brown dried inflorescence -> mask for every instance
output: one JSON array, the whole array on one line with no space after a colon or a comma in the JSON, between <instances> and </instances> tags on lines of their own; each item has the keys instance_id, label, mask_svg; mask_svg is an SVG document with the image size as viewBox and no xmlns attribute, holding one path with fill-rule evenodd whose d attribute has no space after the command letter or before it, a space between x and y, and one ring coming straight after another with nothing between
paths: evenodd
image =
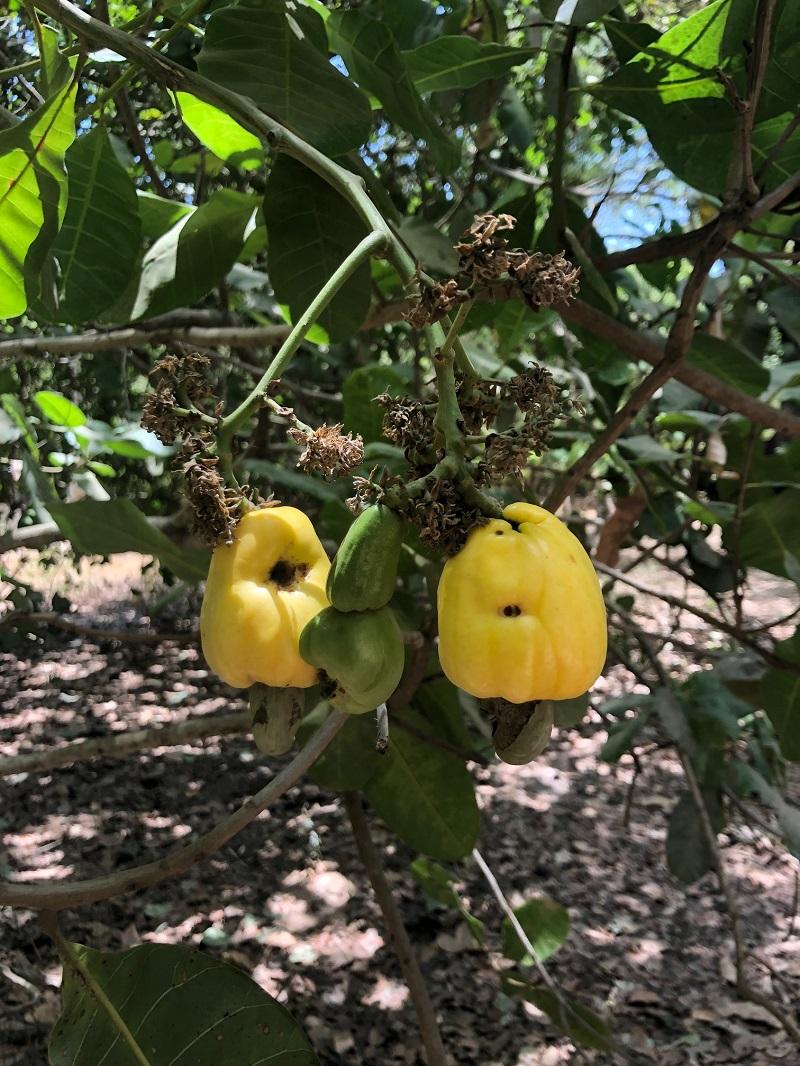
<instances>
[{"instance_id":1,"label":"brown dried inflorescence","mask_svg":"<svg viewBox=\"0 0 800 1066\"><path fill-rule=\"evenodd\" d=\"M219 458L212 453L215 442L212 434L197 434L186 439L175 461L175 466L186 479L187 495L194 512L193 529L212 547L222 543L231 543L233 532L241 515L242 494L226 485L219 471Z\"/></svg>"},{"instance_id":2,"label":"brown dried inflorescence","mask_svg":"<svg viewBox=\"0 0 800 1066\"><path fill-rule=\"evenodd\" d=\"M471 530L489 519L476 507L465 503L456 485L449 480L430 477L422 494L406 500L402 512L408 521L416 527L423 545L447 555L453 555L463 547Z\"/></svg>"},{"instance_id":3,"label":"brown dried inflorescence","mask_svg":"<svg viewBox=\"0 0 800 1066\"><path fill-rule=\"evenodd\" d=\"M534 310L560 303L565 303L575 298L579 288L580 269L567 260L562 251L552 256L541 253L530 253L519 250L511 254L508 270L509 275L516 283L527 304Z\"/></svg>"},{"instance_id":4,"label":"brown dried inflorescence","mask_svg":"<svg viewBox=\"0 0 800 1066\"><path fill-rule=\"evenodd\" d=\"M421 329L430 324L439 321L460 304L470 299L470 293L460 287L455 279L450 279L424 289L404 315L405 320L414 328Z\"/></svg>"},{"instance_id":5,"label":"brown dried inflorescence","mask_svg":"<svg viewBox=\"0 0 800 1066\"><path fill-rule=\"evenodd\" d=\"M142 426L152 432L165 444L172 444L203 429L203 412L199 407L212 396L210 383L207 377L210 360L196 352L181 356L173 353L162 358L154 366L150 375L153 385L144 405L141 421ZM192 409L196 404L199 409Z\"/></svg>"},{"instance_id":6,"label":"brown dried inflorescence","mask_svg":"<svg viewBox=\"0 0 800 1066\"><path fill-rule=\"evenodd\" d=\"M469 229L455 247L459 255L459 270L470 279L472 284L484 284L497 279L509 269L508 240L497 235L501 232L513 230L517 220L512 216L507 214L496 215L491 212L476 217Z\"/></svg>"},{"instance_id":7,"label":"brown dried inflorescence","mask_svg":"<svg viewBox=\"0 0 800 1066\"><path fill-rule=\"evenodd\" d=\"M289 436L305 448L297 462L298 467L308 473L318 473L328 479L343 476L349 473L362 462L364 453L363 441L360 435L342 434L342 423L331 426L324 424L311 431L294 428L288 431Z\"/></svg>"},{"instance_id":8,"label":"brown dried inflorescence","mask_svg":"<svg viewBox=\"0 0 800 1066\"><path fill-rule=\"evenodd\" d=\"M384 393L375 398L375 402L385 410L382 429L383 436L392 443L407 450L424 450L431 442L433 435L433 418L431 413L425 410L422 404L406 396L396 397Z\"/></svg>"}]
</instances>

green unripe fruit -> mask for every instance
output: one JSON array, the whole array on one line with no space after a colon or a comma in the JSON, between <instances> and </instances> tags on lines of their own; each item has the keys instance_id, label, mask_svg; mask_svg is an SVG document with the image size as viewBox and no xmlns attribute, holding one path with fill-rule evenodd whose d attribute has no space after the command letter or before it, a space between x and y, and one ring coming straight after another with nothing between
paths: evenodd
<instances>
[{"instance_id":1,"label":"green unripe fruit","mask_svg":"<svg viewBox=\"0 0 800 1066\"><path fill-rule=\"evenodd\" d=\"M535 705L535 709L514 740L501 749L496 747L496 753L503 762L513 765L522 765L530 762L544 751L549 741L554 723L553 705L551 701L540 701Z\"/></svg>"},{"instance_id":2,"label":"green unripe fruit","mask_svg":"<svg viewBox=\"0 0 800 1066\"><path fill-rule=\"evenodd\" d=\"M390 697L399 683L404 668L404 648L402 634L391 608L385 607L376 611L344 613L330 606L318 614L305 626L300 638L300 654L305 661L316 667L326 675L321 682L321 694L339 708L352 713L361 713L376 709Z\"/></svg>"},{"instance_id":3,"label":"green unripe fruit","mask_svg":"<svg viewBox=\"0 0 800 1066\"><path fill-rule=\"evenodd\" d=\"M403 537L403 522L395 511L382 504L374 504L365 509L354 521L337 552L328 576L327 593L330 603L341 612L377 610L385 606L390 600L395 588L399 558Z\"/></svg>"}]
</instances>

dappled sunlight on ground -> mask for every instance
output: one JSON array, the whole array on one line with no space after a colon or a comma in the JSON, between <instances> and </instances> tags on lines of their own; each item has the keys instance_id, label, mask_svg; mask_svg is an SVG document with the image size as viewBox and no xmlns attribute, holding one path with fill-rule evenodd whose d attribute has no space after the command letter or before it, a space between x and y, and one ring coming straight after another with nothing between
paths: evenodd
<instances>
[{"instance_id":1,"label":"dappled sunlight on ground","mask_svg":"<svg viewBox=\"0 0 800 1066\"><path fill-rule=\"evenodd\" d=\"M580 727L558 733L544 756L528 767L496 766L474 772L483 819L482 849L512 904L546 893L568 908L572 924L568 942L547 965L562 988L611 1018L614 1030L656 1066L797 1066L796 1052L759 1008L741 1002L736 990L726 916L710 876L685 889L665 873L666 819L683 788L680 764L667 751L652 752L635 782L630 757L611 767L597 759L606 732L593 714ZM65 930L73 939L112 951L143 941L194 945L238 965L297 1015L318 1049L323 1066L419 1066L412 1009L337 798L309 784L288 794L212 858L173 882L65 916ZM243 737L228 737L0 781L0 867L3 876L30 882L96 875L153 858L217 822L263 785L285 760L267 760ZM0 651L0 754L243 708L243 699L208 675L195 647L84 643L66 632ZM580 1062L606 1066L608 1059L589 1051L581 1059L536 1008L510 1001L458 915L427 903L408 871L413 855L375 821L375 836L442 1019L444 1037L460 1066L556 1066ZM741 902L749 944L771 968L755 974L765 987L800 981L800 928L792 923L797 864L762 831L734 823L721 838L725 862ZM13 1005L0 1027L1 1066L42 1066L48 1029L57 1015L57 965L51 946L31 914L0 912L0 1001ZM46 571L42 582L88 582L79 610L89 620L142 621L123 588L145 580L126 555L119 564ZM473 864L453 866L472 911L485 923L492 948L499 948L501 916ZM631 690L636 682L624 667L615 665L597 687L605 696ZM753 618L779 614L781 589L767 582L770 603L748 603ZM665 633L674 622L643 605L641 623ZM197 600L175 603L176 616L194 621ZM687 668L676 647L675 668Z\"/></svg>"}]
</instances>

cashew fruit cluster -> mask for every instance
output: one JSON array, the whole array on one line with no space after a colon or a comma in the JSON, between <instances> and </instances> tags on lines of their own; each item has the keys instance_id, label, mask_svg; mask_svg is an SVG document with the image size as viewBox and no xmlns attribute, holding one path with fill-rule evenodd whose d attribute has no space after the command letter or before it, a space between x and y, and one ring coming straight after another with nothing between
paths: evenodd
<instances>
[{"instance_id":1,"label":"cashew fruit cluster","mask_svg":"<svg viewBox=\"0 0 800 1066\"><path fill-rule=\"evenodd\" d=\"M331 565L308 517L294 507L278 506L251 510L239 521L232 543L214 550L201 615L201 639L209 667L232 687L250 688L255 740L263 750L275 755L289 748L304 710L301 690L319 683L322 696L348 713L365 713L385 703L399 684L404 666L404 638L389 603L395 588L404 528L398 514L383 504L373 504L353 522ZM584 548L563 523L545 509L521 501L505 507L502 519L493 519L471 531L463 548L445 563L438 589L439 654L442 670L452 683L479 699L494 725L494 745L499 758L514 765L532 760L547 746L553 723L552 701L580 696L600 675L606 655L606 613L597 576Z\"/></svg>"},{"instance_id":2,"label":"cashew fruit cluster","mask_svg":"<svg viewBox=\"0 0 800 1066\"><path fill-rule=\"evenodd\" d=\"M331 605L309 621L300 637L300 652L304 659L320 669L323 675L322 692L335 705L350 713L362 713L376 708L390 697L400 681L404 664L404 645L401 631L388 603L394 591L403 533L402 521L385 505L375 504L363 511L349 529L336 555L328 577L327 590Z\"/></svg>"}]
</instances>

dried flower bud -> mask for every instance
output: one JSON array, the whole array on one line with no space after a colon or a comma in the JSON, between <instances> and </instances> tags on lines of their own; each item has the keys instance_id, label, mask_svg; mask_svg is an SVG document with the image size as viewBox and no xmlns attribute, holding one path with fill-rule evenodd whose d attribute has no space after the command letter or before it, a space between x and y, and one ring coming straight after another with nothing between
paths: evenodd
<instances>
[{"instance_id":1,"label":"dried flower bud","mask_svg":"<svg viewBox=\"0 0 800 1066\"><path fill-rule=\"evenodd\" d=\"M335 478L347 474L362 462L364 453L363 439L358 435L342 434L342 423L331 426L323 425L310 432L298 429L289 429L289 436L298 443L304 445L304 449L297 463L298 467L308 473L318 473L327 478Z\"/></svg>"},{"instance_id":2,"label":"dried flower bud","mask_svg":"<svg viewBox=\"0 0 800 1066\"><path fill-rule=\"evenodd\" d=\"M404 314L405 320L416 329L420 329L434 322L438 321L453 310L457 306L470 298L470 294L459 288L456 279L450 279L445 282L440 282L429 288L425 288L414 303Z\"/></svg>"},{"instance_id":3,"label":"dried flower bud","mask_svg":"<svg viewBox=\"0 0 800 1066\"><path fill-rule=\"evenodd\" d=\"M184 443L174 465L185 477L187 485L187 496L194 512L193 529L211 546L231 542L234 530L240 516L241 494L226 485L218 469L219 458L211 453L214 442L212 435L202 435L190 436Z\"/></svg>"},{"instance_id":4,"label":"dried flower bud","mask_svg":"<svg viewBox=\"0 0 800 1066\"><path fill-rule=\"evenodd\" d=\"M501 231L512 230L517 221L512 216L505 214L498 215L487 213L476 217L469 229L455 247L459 255L459 270L469 277L471 284L484 283L495 280L508 270L509 262L506 239L497 235Z\"/></svg>"},{"instance_id":5,"label":"dried flower bud","mask_svg":"<svg viewBox=\"0 0 800 1066\"><path fill-rule=\"evenodd\" d=\"M562 252L552 255L520 251L510 253L508 270L529 306L535 310L555 304L570 301L578 294L580 269L567 260Z\"/></svg>"}]
</instances>

